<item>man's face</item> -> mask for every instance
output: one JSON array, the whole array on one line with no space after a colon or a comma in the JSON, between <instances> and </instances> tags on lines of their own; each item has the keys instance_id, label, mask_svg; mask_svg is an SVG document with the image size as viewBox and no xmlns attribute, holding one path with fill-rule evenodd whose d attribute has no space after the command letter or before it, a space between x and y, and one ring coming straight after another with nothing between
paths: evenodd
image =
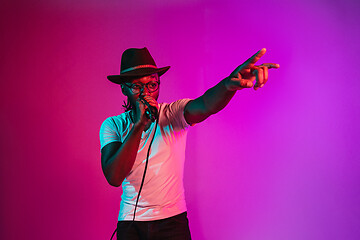
<instances>
[{"instance_id":1,"label":"man's face","mask_svg":"<svg viewBox=\"0 0 360 240\"><path fill-rule=\"evenodd\" d=\"M143 97L144 96L149 96L157 100L159 95L159 88L155 91L151 91L152 86L155 84L159 84L159 78L157 73L150 75L139 78L133 80L129 83L124 83L123 89L123 93L128 97L132 105L134 105L137 100L142 92ZM140 90L139 89L143 90L137 93L136 94L136 90Z\"/></svg>"}]
</instances>

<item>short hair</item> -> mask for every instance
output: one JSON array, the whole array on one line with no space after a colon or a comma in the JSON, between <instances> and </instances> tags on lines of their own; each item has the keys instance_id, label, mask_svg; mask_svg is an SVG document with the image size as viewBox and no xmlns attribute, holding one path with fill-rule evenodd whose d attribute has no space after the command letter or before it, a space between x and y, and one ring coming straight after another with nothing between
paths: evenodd
<instances>
[{"instance_id":1,"label":"short hair","mask_svg":"<svg viewBox=\"0 0 360 240\"><path fill-rule=\"evenodd\" d=\"M133 107L130 102L128 96L126 102L124 99L123 103L125 103L121 106L123 107L125 112L128 111L132 110L133 108Z\"/></svg>"}]
</instances>

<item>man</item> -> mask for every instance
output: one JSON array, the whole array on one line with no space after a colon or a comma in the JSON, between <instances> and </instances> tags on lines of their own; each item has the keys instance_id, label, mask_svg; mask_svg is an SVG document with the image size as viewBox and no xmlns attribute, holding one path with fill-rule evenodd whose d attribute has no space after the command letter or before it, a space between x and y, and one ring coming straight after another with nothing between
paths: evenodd
<instances>
[{"instance_id":1,"label":"man","mask_svg":"<svg viewBox=\"0 0 360 240\"><path fill-rule=\"evenodd\" d=\"M254 65L267 50L262 49L233 71L230 75L208 90L201 96L193 100L187 99L182 99L169 104L165 103L158 104L160 78L170 67L157 68L155 62L146 48L138 49L132 48L124 51L121 61L120 75L107 76L110 81L121 85L122 93L127 96L126 111L120 115L106 119L100 128L101 156L102 169L109 184L117 187L122 185L123 192L118 220L117 231L117 239L167 239L178 240L191 239L186 212L183 184L183 171L187 130L190 126L203 121L211 115L216 113L225 107L237 91L246 88L260 89L268 81L268 68L279 68L278 64L269 63L256 66Z\"/></svg>"}]
</instances>

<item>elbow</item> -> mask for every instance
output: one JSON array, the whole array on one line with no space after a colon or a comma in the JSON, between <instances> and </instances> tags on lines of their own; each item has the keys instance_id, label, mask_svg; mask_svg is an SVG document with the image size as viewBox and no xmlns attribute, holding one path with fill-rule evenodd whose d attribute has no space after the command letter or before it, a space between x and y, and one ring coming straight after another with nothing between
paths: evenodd
<instances>
[{"instance_id":1,"label":"elbow","mask_svg":"<svg viewBox=\"0 0 360 240\"><path fill-rule=\"evenodd\" d=\"M107 182L112 186L115 187L119 187L121 185L122 181L120 182L121 181L117 181L115 180L110 178L106 178Z\"/></svg>"},{"instance_id":2,"label":"elbow","mask_svg":"<svg viewBox=\"0 0 360 240\"><path fill-rule=\"evenodd\" d=\"M121 184L110 182L108 181L109 184L114 187L119 187Z\"/></svg>"},{"instance_id":3,"label":"elbow","mask_svg":"<svg viewBox=\"0 0 360 240\"><path fill-rule=\"evenodd\" d=\"M102 166L103 173L107 181L111 186L115 187L119 187L122 183L126 177L125 173L124 175L121 169L117 171L109 165L106 166L104 163Z\"/></svg>"},{"instance_id":4,"label":"elbow","mask_svg":"<svg viewBox=\"0 0 360 240\"><path fill-rule=\"evenodd\" d=\"M105 172L107 171L104 171L104 175L107 181L111 186L115 187L119 187L124 179L119 179L115 176L111 174L107 173Z\"/></svg>"}]
</instances>

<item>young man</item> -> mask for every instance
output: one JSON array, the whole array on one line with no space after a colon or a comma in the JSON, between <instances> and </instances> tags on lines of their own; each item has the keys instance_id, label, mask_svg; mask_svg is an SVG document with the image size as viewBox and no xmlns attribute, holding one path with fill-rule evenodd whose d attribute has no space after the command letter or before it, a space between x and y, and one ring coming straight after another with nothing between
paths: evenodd
<instances>
[{"instance_id":1,"label":"young man","mask_svg":"<svg viewBox=\"0 0 360 240\"><path fill-rule=\"evenodd\" d=\"M278 64L269 63L256 66L254 65L267 50L262 49L233 71L230 75L208 90L201 96L193 100L189 99L182 99L169 104L165 103L158 104L160 78L170 67L157 68L155 62L146 48L138 49L132 48L124 51L121 61L120 75L114 75L108 76L108 80L121 85L122 92L127 98L126 111L118 116L111 117L105 120L100 129L101 155L102 170L109 184L117 187L122 185L123 192L118 219L117 232L118 239L167 239L178 240L191 239L186 212L183 184L183 171L187 130L190 126L203 121L211 115L216 113L225 107L237 91L246 88L260 89L268 81L268 68L279 68Z\"/></svg>"}]
</instances>

